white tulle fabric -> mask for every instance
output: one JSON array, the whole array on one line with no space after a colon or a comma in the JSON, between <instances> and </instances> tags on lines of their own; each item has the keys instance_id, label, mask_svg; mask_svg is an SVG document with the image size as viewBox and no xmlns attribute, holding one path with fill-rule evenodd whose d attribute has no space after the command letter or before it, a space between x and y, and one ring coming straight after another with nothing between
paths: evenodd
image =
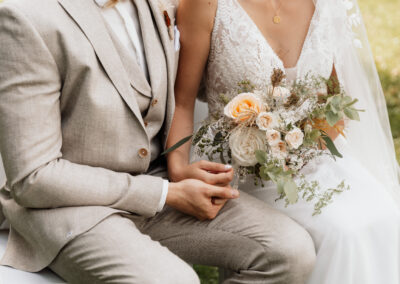
<instances>
[{"instance_id":1,"label":"white tulle fabric","mask_svg":"<svg viewBox=\"0 0 400 284\"><path fill-rule=\"evenodd\" d=\"M361 123L350 123L347 139L348 143L348 151L374 175L379 181L385 185L385 190L390 193L400 207L400 169L396 158L386 104L385 98L376 68L359 8L356 0L342 0L337 2L341 4L336 10L333 4L329 4L335 0L327 0L327 6L332 7L332 34L335 45L335 64L340 81L348 93L359 99L359 107L367 111L361 115Z\"/></svg>"},{"instance_id":2,"label":"white tulle fabric","mask_svg":"<svg viewBox=\"0 0 400 284\"><path fill-rule=\"evenodd\" d=\"M312 217L313 203L300 200L297 204L286 207L283 201L274 201L277 197L275 186L269 182L263 188L254 185L252 178L240 185L240 189L249 193L288 215L307 229L313 238L317 251L317 262L308 284L352 284L356 283L371 284L381 283L392 284L400 284L400 216L397 198L399 192L398 165L395 159L394 151L384 98L356 2L347 0L315 0L315 12L296 67L285 69L281 60L272 49L255 24L236 0L219 0L212 36L210 55L203 81L204 87L199 98L208 102L210 114L221 112L223 105L220 99L220 93L232 93L238 82L248 78L257 88L264 89L274 68L279 68L286 71L288 80L295 80L309 74L318 75L328 78L334 65L339 79L349 94L360 100L358 107L365 109L360 122L351 122L347 124L346 139L339 137L335 142L345 158L334 161L327 156L305 167L303 171L309 180L318 180L323 188L334 187L344 179L351 189L340 195L317 216Z\"/></svg>"}]
</instances>

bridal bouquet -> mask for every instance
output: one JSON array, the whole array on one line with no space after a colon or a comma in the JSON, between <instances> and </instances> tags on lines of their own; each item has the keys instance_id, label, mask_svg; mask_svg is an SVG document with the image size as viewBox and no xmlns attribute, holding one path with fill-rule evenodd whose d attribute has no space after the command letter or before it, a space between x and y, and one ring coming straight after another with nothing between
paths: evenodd
<instances>
[{"instance_id":1,"label":"bridal bouquet","mask_svg":"<svg viewBox=\"0 0 400 284\"><path fill-rule=\"evenodd\" d=\"M191 138L197 156L207 156L209 160L219 159L223 163L232 163L236 171L237 181L252 175L256 185L264 186L263 181L271 181L275 183L281 199L285 199L287 204L296 203L300 193L308 201L317 200L314 207L314 214L320 213L322 208L330 202L334 194L342 192L348 188L343 181L336 187L321 191L318 181L307 181L301 173L302 168L317 157L323 155L329 155L334 159L342 156L329 136L328 131L333 129L344 136L344 119L359 120L359 110L355 109L354 105L357 101L344 93L336 80L328 80L312 77L296 82L289 86L284 79L284 74L281 70L275 69L271 77L271 84L262 90L257 90L248 80L238 83L238 94L221 94L221 100L226 104L222 114L214 114L214 118L204 122L202 127L193 135L179 142L183 144Z\"/></svg>"}]
</instances>

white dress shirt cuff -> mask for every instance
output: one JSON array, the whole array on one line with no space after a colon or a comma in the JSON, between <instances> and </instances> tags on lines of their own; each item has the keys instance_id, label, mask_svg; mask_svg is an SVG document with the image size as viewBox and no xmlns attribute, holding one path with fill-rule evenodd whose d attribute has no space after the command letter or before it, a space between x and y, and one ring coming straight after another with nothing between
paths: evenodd
<instances>
[{"instance_id":1,"label":"white dress shirt cuff","mask_svg":"<svg viewBox=\"0 0 400 284\"><path fill-rule=\"evenodd\" d=\"M161 212L164 207L166 200L168 192L169 182L168 180L163 180L163 186L162 193L159 205L157 211L157 212Z\"/></svg>"}]
</instances>

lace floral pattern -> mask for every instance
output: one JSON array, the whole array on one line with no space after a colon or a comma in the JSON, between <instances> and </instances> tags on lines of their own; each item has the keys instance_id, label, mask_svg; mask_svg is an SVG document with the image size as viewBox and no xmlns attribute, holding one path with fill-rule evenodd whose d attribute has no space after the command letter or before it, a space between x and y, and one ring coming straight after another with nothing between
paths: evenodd
<instances>
[{"instance_id":1,"label":"lace floral pattern","mask_svg":"<svg viewBox=\"0 0 400 284\"><path fill-rule=\"evenodd\" d=\"M255 24L249 16L236 0L219 0L212 34L210 54L204 79L204 96L200 98L208 102L210 113L219 113L223 107L223 103L220 98L221 93L234 95L238 82L249 79L257 89L264 90L275 67L284 70L283 63L273 50ZM304 78L305 74L318 75L328 78L331 74L333 63L334 53L330 29L332 25L330 14L323 1L316 1L316 8L296 67L297 78Z\"/></svg>"},{"instance_id":2,"label":"lace floral pattern","mask_svg":"<svg viewBox=\"0 0 400 284\"><path fill-rule=\"evenodd\" d=\"M359 28L361 25L362 20L361 15L361 14L358 8L352 1L348 0L343 0L343 4L347 12L346 14L347 18L346 20L348 32L348 35L350 35L353 43L356 48L363 48L363 44L361 40L356 36L357 34L354 30Z\"/></svg>"}]
</instances>

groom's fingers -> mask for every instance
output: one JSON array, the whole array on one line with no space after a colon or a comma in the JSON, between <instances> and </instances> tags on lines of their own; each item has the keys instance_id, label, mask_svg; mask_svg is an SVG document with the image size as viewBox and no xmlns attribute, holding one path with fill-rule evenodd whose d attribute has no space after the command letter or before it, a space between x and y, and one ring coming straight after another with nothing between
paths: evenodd
<instances>
[{"instance_id":1,"label":"groom's fingers","mask_svg":"<svg viewBox=\"0 0 400 284\"><path fill-rule=\"evenodd\" d=\"M203 160L198 163L200 163L200 167L204 170L212 172L227 172L232 171L232 166L219 163L217 163L205 160Z\"/></svg>"},{"instance_id":2,"label":"groom's fingers","mask_svg":"<svg viewBox=\"0 0 400 284\"><path fill-rule=\"evenodd\" d=\"M207 183L212 185L223 184L228 184L232 181L233 177L233 171L224 173L220 173L216 174L205 172L203 170L202 176L202 180Z\"/></svg>"},{"instance_id":3,"label":"groom's fingers","mask_svg":"<svg viewBox=\"0 0 400 284\"><path fill-rule=\"evenodd\" d=\"M211 186L209 192L208 190L208 194L210 197L214 197L224 199L234 199L239 197L239 191L230 187L223 187Z\"/></svg>"},{"instance_id":4,"label":"groom's fingers","mask_svg":"<svg viewBox=\"0 0 400 284\"><path fill-rule=\"evenodd\" d=\"M212 204L217 205L224 205L222 204L226 203L227 199L223 199L214 197L212 197Z\"/></svg>"}]
</instances>

